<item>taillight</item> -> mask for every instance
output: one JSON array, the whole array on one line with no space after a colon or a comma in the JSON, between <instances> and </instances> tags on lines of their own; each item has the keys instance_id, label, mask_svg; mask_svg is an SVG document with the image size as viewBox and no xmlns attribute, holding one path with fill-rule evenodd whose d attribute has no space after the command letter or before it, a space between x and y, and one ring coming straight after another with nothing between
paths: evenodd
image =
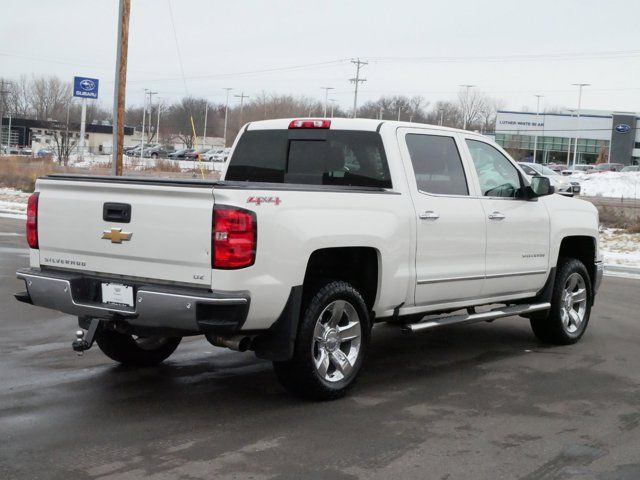
<instances>
[{"instance_id":1,"label":"taillight","mask_svg":"<svg viewBox=\"0 0 640 480\"><path fill-rule=\"evenodd\" d=\"M302 119L291 121L289 125L289 129L326 129L330 128L331 122L330 120L322 119Z\"/></svg>"},{"instance_id":2,"label":"taillight","mask_svg":"<svg viewBox=\"0 0 640 480\"><path fill-rule=\"evenodd\" d=\"M38 249L38 199L39 193L34 193L28 198L27 209L26 234L28 244L31 249Z\"/></svg>"},{"instance_id":3,"label":"taillight","mask_svg":"<svg viewBox=\"0 0 640 480\"><path fill-rule=\"evenodd\" d=\"M225 206L215 206L213 214L212 251L212 267L220 269L237 269L252 265L255 260L257 233L256 217L253 212L243 209Z\"/></svg>"}]
</instances>

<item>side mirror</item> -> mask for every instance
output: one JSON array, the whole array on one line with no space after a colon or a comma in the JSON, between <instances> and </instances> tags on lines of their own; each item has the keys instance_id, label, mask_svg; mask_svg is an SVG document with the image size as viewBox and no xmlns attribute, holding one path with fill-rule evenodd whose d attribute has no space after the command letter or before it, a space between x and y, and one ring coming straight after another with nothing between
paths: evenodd
<instances>
[{"instance_id":1,"label":"side mirror","mask_svg":"<svg viewBox=\"0 0 640 480\"><path fill-rule=\"evenodd\" d=\"M555 188L551 185L551 181L548 177L540 176L533 176L531 179L530 185L528 188L529 197L532 198L554 194Z\"/></svg>"}]
</instances>

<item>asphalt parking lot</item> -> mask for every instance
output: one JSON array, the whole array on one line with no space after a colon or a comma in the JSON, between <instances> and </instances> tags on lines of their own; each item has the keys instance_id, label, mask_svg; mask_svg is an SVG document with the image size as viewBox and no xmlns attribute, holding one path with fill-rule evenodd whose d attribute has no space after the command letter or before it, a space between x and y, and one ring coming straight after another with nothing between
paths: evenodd
<instances>
[{"instance_id":1,"label":"asphalt parking lot","mask_svg":"<svg viewBox=\"0 0 640 480\"><path fill-rule=\"evenodd\" d=\"M95 348L78 358L69 348L77 325L74 318L13 301L12 294L24 287L13 273L28 262L20 220L0 219L0 479L225 479L229 478L278 479L325 478L338 479L564 479L633 480L640 478L640 281L606 276L584 341L570 347L547 347L536 342L525 319L516 318L407 336L384 324L376 327L367 369L350 397L330 403L309 403L292 398L279 386L268 362L214 347L199 339L185 340L174 355L161 367L133 370L116 366Z\"/></svg>"}]
</instances>

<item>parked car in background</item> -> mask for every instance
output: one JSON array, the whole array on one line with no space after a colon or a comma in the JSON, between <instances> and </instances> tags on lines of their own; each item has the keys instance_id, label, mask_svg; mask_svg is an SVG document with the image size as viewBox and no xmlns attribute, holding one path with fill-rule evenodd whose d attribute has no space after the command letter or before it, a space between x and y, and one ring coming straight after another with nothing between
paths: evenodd
<instances>
[{"instance_id":1,"label":"parked car in background","mask_svg":"<svg viewBox=\"0 0 640 480\"><path fill-rule=\"evenodd\" d=\"M640 166L638 165L633 165L631 166L626 166L620 171L624 173L633 172L640 172Z\"/></svg>"},{"instance_id":2,"label":"parked car in background","mask_svg":"<svg viewBox=\"0 0 640 480\"><path fill-rule=\"evenodd\" d=\"M570 166L566 169L562 170L561 175L571 175L575 173L593 173L595 170L595 166L590 164L575 164Z\"/></svg>"},{"instance_id":3,"label":"parked car in background","mask_svg":"<svg viewBox=\"0 0 640 480\"><path fill-rule=\"evenodd\" d=\"M143 153L143 157L150 158L165 158L168 156L168 152L165 147L159 145L155 145L144 149Z\"/></svg>"},{"instance_id":4,"label":"parked car in background","mask_svg":"<svg viewBox=\"0 0 640 480\"><path fill-rule=\"evenodd\" d=\"M558 173L560 173L565 169L566 165L562 164L552 163L548 163L550 164L545 164L546 167Z\"/></svg>"},{"instance_id":5,"label":"parked car in background","mask_svg":"<svg viewBox=\"0 0 640 480\"><path fill-rule=\"evenodd\" d=\"M555 189L555 193L568 196L578 195L581 190L581 186L579 182L571 180L543 165L529 162L519 162L519 164L527 175L534 176L544 176L550 179L552 185Z\"/></svg>"},{"instance_id":6,"label":"parked car in background","mask_svg":"<svg viewBox=\"0 0 640 480\"><path fill-rule=\"evenodd\" d=\"M54 156L54 152L52 148L44 147L46 148L42 148L37 151L36 156L39 158L50 158Z\"/></svg>"},{"instance_id":7,"label":"parked car in background","mask_svg":"<svg viewBox=\"0 0 640 480\"><path fill-rule=\"evenodd\" d=\"M185 155L185 159L190 160L197 160L199 156L201 156L206 153L209 149L209 147L205 147L205 148L192 149L187 153Z\"/></svg>"},{"instance_id":8,"label":"parked car in background","mask_svg":"<svg viewBox=\"0 0 640 480\"><path fill-rule=\"evenodd\" d=\"M33 155L33 151L31 147L25 146L20 149L20 154L23 155L27 156L31 156Z\"/></svg>"},{"instance_id":9,"label":"parked car in background","mask_svg":"<svg viewBox=\"0 0 640 480\"><path fill-rule=\"evenodd\" d=\"M169 159L185 159L187 154L193 151L193 149L180 149L167 155Z\"/></svg>"},{"instance_id":10,"label":"parked car in background","mask_svg":"<svg viewBox=\"0 0 640 480\"><path fill-rule=\"evenodd\" d=\"M216 147L218 148L213 148L209 150L202 155L202 160L205 161L224 161L224 151L226 150L220 147Z\"/></svg>"},{"instance_id":11,"label":"parked car in background","mask_svg":"<svg viewBox=\"0 0 640 480\"><path fill-rule=\"evenodd\" d=\"M595 172L599 173L612 171L613 172L618 172L622 170L625 166L624 164L616 163L603 163L595 166Z\"/></svg>"}]
</instances>

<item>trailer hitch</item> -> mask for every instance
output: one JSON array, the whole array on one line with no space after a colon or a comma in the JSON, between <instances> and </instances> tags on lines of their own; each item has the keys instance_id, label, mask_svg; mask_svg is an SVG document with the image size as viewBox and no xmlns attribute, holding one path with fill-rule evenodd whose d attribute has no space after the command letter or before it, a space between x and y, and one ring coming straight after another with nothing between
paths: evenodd
<instances>
[{"instance_id":1,"label":"trailer hitch","mask_svg":"<svg viewBox=\"0 0 640 480\"><path fill-rule=\"evenodd\" d=\"M96 334L100 326L101 321L95 318L90 320L89 326L86 333L82 330L76 330L76 339L72 343L72 349L81 357L85 351L92 347L95 339Z\"/></svg>"}]
</instances>

